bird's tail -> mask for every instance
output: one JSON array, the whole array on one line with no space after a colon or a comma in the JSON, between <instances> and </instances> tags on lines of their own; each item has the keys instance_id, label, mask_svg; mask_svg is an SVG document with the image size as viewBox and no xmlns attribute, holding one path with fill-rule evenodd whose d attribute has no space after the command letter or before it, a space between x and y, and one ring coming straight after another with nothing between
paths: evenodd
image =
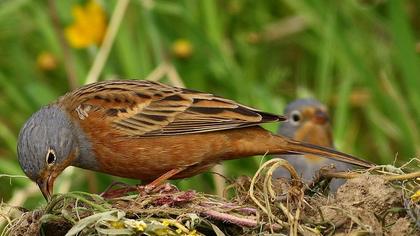
<instances>
[{"instance_id":1,"label":"bird's tail","mask_svg":"<svg viewBox=\"0 0 420 236\"><path fill-rule=\"evenodd\" d=\"M375 166L373 163L357 158L357 157L328 148L315 145L290 139L283 136L274 135L277 136L284 145L283 150L287 150L289 153L302 154L310 154L328 158L334 160L355 165L362 167L369 168Z\"/></svg>"}]
</instances>

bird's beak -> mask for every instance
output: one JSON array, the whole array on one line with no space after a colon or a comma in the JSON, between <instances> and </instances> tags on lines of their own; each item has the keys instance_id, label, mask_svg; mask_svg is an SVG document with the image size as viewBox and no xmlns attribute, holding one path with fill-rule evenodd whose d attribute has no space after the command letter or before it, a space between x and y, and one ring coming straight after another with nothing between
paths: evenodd
<instances>
[{"instance_id":1,"label":"bird's beak","mask_svg":"<svg viewBox=\"0 0 420 236\"><path fill-rule=\"evenodd\" d=\"M50 201L51 199L51 191L53 190L54 178L50 175L45 178L41 178L37 180L37 184L44 197L47 201Z\"/></svg>"},{"instance_id":2,"label":"bird's beak","mask_svg":"<svg viewBox=\"0 0 420 236\"><path fill-rule=\"evenodd\" d=\"M327 113L326 112L319 109L316 109L314 113L314 115L312 119L315 124L323 125L329 122L329 117Z\"/></svg>"}]
</instances>

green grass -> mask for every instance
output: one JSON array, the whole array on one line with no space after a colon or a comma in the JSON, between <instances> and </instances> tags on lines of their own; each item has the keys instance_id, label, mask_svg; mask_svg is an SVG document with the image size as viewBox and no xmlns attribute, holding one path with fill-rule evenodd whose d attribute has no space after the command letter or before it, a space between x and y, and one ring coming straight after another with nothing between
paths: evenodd
<instances>
[{"instance_id":1,"label":"green grass","mask_svg":"<svg viewBox=\"0 0 420 236\"><path fill-rule=\"evenodd\" d=\"M333 1L250 1L230 0L225 1L163 0L153 2L152 8L144 6L143 1L131 1L124 15L108 58L99 79L118 77L143 79L165 61L172 64L187 87L210 92L236 100L242 103L275 113L281 113L286 103L298 97L311 95L326 103L332 113L335 139L338 149L361 156L378 163L392 163L396 154L401 162L418 156L420 152L420 92L420 60L415 45L419 37L420 5L417 1L369 1L355 0ZM53 28L48 6L44 1L7 0L0 3L0 174L23 175L16 159L16 140L20 127L31 114L70 89L64 65L69 55L64 54ZM73 59L74 69L79 85L83 84L99 49L93 46L87 49L70 49L70 55ZM259 163L259 158L228 161L225 165L229 177L254 173ZM13 197L13 192L32 184L28 179L14 178L10 186L8 177L0 180L0 196L5 202ZM75 190L92 190L88 183L100 190L111 182L111 177L103 175L78 180L69 187ZM57 11L62 29L72 23L71 6L84 1L58 1ZM207 174L178 182L183 186L212 192L211 176ZM179 58L170 51L176 39L187 39L194 48L189 58ZM44 51L51 53L57 59L57 67L50 71L40 69L37 65L37 56ZM118 1L101 1L109 19ZM42 201L41 194L36 194L24 206L32 206ZM74 174L63 178L62 183L68 181ZM276 125L270 125L268 129L276 130Z\"/></svg>"}]
</instances>

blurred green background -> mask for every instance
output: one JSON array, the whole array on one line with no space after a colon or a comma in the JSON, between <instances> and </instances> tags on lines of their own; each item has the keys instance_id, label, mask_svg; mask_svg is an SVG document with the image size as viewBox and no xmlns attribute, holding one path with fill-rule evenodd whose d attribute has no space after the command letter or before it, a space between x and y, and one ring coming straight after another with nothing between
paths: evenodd
<instances>
[{"instance_id":1,"label":"blurred green background","mask_svg":"<svg viewBox=\"0 0 420 236\"><path fill-rule=\"evenodd\" d=\"M397 156L397 163L403 163L420 154L420 58L420 1L376 0L305 1L287 0L272 1L238 0L204 0L82 1L56 1L2 0L0 4L0 177L0 197L2 201L31 208L45 202L35 185L25 178L10 178L3 175L23 175L16 158L16 141L20 127L31 114L70 89L84 84L89 81L117 78L152 79L214 93L266 111L281 113L286 103L298 97L316 97L328 106L332 114L335 140L338 149L357 155L378 163L392 163ZM56 184L56 191L78 190L100 192L115 178L73 168L61 176ZM252 175L258 167L261 157L225 162L226 176L233 178L240 175ZM192 188L208 192L214 191L213 175L205 174L188 180L176 181L183 188ZM266 127L274 131L278 128L275 124Z\"/></svg>"}]
</instances>

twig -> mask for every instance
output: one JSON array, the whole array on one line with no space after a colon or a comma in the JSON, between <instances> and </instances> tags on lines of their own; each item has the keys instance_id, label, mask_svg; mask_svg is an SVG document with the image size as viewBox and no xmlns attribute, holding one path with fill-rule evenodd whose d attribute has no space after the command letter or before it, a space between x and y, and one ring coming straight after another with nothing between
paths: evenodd
<instances>
[{"instance_id":1,"label":"twig","mask_svg":"<svg viewBox=\"0 0 420 236\"><path fill-rule=\"evenodd\" d=\"M420 164L420 159L418 158L414 158L410 159L408 162L404 163L401 167L400 165L400 169L402 169L414 162L417 162L417 164Z\"/></svg>"},{"instance_id":2,"label":"twig","mask_svg":"<svg viewBox=\"0 0 420 236\"><path fill-rule=\"evenodd\" d=\"M255 197L254 190L257 178L259 175L266 167L267 166L273 163L280 161L284 161L286 160L276 158L268 161L261 166L253 177L251 181L249 192L249 194L251 198L258 207L266 214L270 217L269 212L263 204ZM288 225L287 223L282 221L278 221L278 223L282 226L288 227Z\"/></svg>"},{"instance_id":3,"label":"twig","mask_svg":"<svg viewBox=\"0 0 420 236\"><path fill-rule=\"evenodd\" d=\"M4 174L0 174L0 178L4 177L8 177L11 185L12 178L24 178L28 179L28 177L23 175L14 175Z\"/></svg>"},{"instance_id":4,"label":"twig","mask_svg":"<svg viewBox=\"0 0 420 236\"><path fill-rule=\"evenodd\" d=\"M3 227L7 220L7 224L5 225L11 225L13 220L10 218L14 218L11 216L17 213L23 214L23 212L21 211L16 207L3 203L1 203L0 206L0 229L3 228Z\"/></svg>"},{"instance_id":5,"label":"twig","mask_svg":"<svg viewBox=\"0 0 420 236\"><path fill-rule=\"evenodd\" d=\"M274 190L272 188L272 175L274 171L280 167L282 167L286 168L289 172L293 180L300 180L300 179L295 169L286 161L287 162L277 162L272 165L267 172L264 182L264 188L268 188L270 195L271 199L276 199L276 195ZM290 228L290 235L297 235L298 229L299 229L300 233L304 231L302 227L298 224L299 220L301 203L297 209L294 217L280 201L280 206L283 212L285 213L289 220ZM303 198L302 194L301 197Z\"/></svg>"},{"instance_id":6,"label":"twig","mask_svg":"<svg viewBox=\"0 0 420 236\"><path fill-rule=\"evenodd\" d=\"M420 178L420 171L416 171L418 172L414 172L406 174L390 176L384 176L383 178L388 181L405 180L417 178Z\"/></svg>"},{"instance_id":7,"label":"twig","mask_svg":"<svg viewBox=\"0 0 420 236\"><path fill-rule=\"evenodd\" d=\"M215 185L216 193L219 197L223 197L225 194L225 190L226 186L225 179L224 177L226 172L224 166L222 165L215 165L212 169L213 172L217 173L217 175L212 175L213 180Z\"/></svg>"},{"instance_id":8,"label":"twig","mask_svg":"<svg viewBox=\"0 0 420 236\"><path fill-rule=\"evenodd\" d=\"M230 223L241 226L245 227L254 228L259 226L259 223L255 220L254 220L247 218L243 218L232 215L226 213L222 213L214 210L210 210L203 208L201 214L205 215L204 216ZM282 226L277 224L273 224L273 229L278 230L282 229L283 227Z\"/></svg>"},{"instance_id":9,"label":"twig","mask_svg":"<svg viewBox=\"0 0 420 236\"><path fill-rule=\"evenodd\" d=\"M67 77L68 82L71 89L73 89L77 88L78 84L75 72L74 60L69 48L69 47L64 37L61 29L60 20L57 13L56 2L56 0L49 0L48 3L48 10L51 20L54 31L58 39L59 44L61 49L63 53L63 61Z\"/></svg>"},{"instance_id":10,"label":"twig","mask_svg":"<svg viewBox=\"0 0 420 236\"><path fill-rule=\"evenodd\" d=\"M158 81L166 75L168 70L168 64L165 62L163 62L153 70L145 79L145 80L154 81Z\"/></svg>"},{"instance_id":11,"label":"twig","mask_svg":"<svg viewBox=\"0 0 420 236\"><path fill-rule=\"evenodd\" d=\"M274 194L269 190L273 190L271 188L271 177L268 173L265 177L263 187L264 196L264 200L268 214L267 213L268 217L270 229L272 234L274 234L274 230L272 226L273 225L272 220L273 217L276 221L278 221L277 217L272 214L270 203L269 194L271 198L271 196Z\"/></svg>"},{"instance_id":12,"label":"twig","mask_svg":"<svg viewBox=\"0 0 420 236\"><path fill-rule=\"evenodd\" d=\"M329 172L320 172L320 175L324 177L331 178L335 178L350 179L358 177L362 175L362 174L357 173L353 172L333 172L327 171Z\"/></svg>"},{"instance_id":13,"label":"twig","mask_svg":"<svg viewBox=\"0 0 420 236\"><path fill-rule=\"evenodd\" d=\"M103 68L108 57L114 41L119 28L128 5L130 1L128 0L119 0L112 15L109 26L107 30L102 44L91 68L87 76L86 84L97 82L100 74ZM53 1L55 0L50 0Z\"/></svg>"},{"instance_id":14,"label":"twig","mask_svg":"<svg viewBox=\"0 0 420 236\"><path fill-rule=\"evenodd\" d=\"M4 174L0 174L0 178L5 177L7 177L11 179L14 178L24 178L28 179L28 177L24 175L18 175Z\"/></svg>"},{"instance_id":15,"label":"twig","mask_svg":"<svg viewBox=\"0 0 420 236\"><path fill-rule=\"evenodd\" d=\"M374 175L380 177L386 180L387 181L408 180L409 179L420 178L420 171L416 171L418 172L407 173L409 174L391 175ZM350 179L359 177L363 175L358 173L352 172L324 172L326 173L321 173L321 175L329 178L335 178Z\"/></svg>"},{"instance_id":16,"label":"twig","mask_svg":"<svg viewBox=\"0 0 420 236\"><path fill-rule=\"evenodd\" d=\"M36 185L31 183L26 187L23 189L15 191L12 198L8 201L6 205L11 206L20 206L31 196L38 192L39 189L38 188ZM1 218L0 219L0 226L1 226L5 223L5 219Z\"/></svg>"},{"instance_id":17,"label":"twig","mask_svg":"<svg viewBox=\"0 0 420 236\"><path fill-rule=\"evenodd\" d=\"M267 168L267 166L272 165L267 172L264 183L264 189L265 195L270 194L272 198L275 198L275 194L273 190L268 190L272 187L266 185L271 185L271 180L268 180L268 178L272 178L273 171L281 166L285 168L290 172L291 176L295 179L299 179L297 172L294 169L285 159L276 158L266 162L258 169L256 173L253 177L251 181L249 192L250 197L259 208L270 218L274 219L278 224L291 230L291 225L281 220L275 216L271 213L271 209L267 208L256 198L254 194L254 190L257 178L263 170ZM301 234L305 234L305 230L309 231L315 234L320 234L317 230L304 225L298 225L300 226L295 226ZM290 222L296 221L296 216L293 216L287 208L280 202L280 208L283 212L288 218ZM300 216L300 211L299 213L297 216Z\"/></svg>"},{"instance_id":18,"label":"twig","mask_svg":"<svg viewBox=\"0 0 420 236\"><path fill-rule=\"evenodd\" d=\"M167 75L169 79L169 80L173 85L177 87L181 87L184 88L185 86L185 85L179 75L177 71L173 65L174 64L169 64L168 67Z\"/></svg>"}]
</instances>

